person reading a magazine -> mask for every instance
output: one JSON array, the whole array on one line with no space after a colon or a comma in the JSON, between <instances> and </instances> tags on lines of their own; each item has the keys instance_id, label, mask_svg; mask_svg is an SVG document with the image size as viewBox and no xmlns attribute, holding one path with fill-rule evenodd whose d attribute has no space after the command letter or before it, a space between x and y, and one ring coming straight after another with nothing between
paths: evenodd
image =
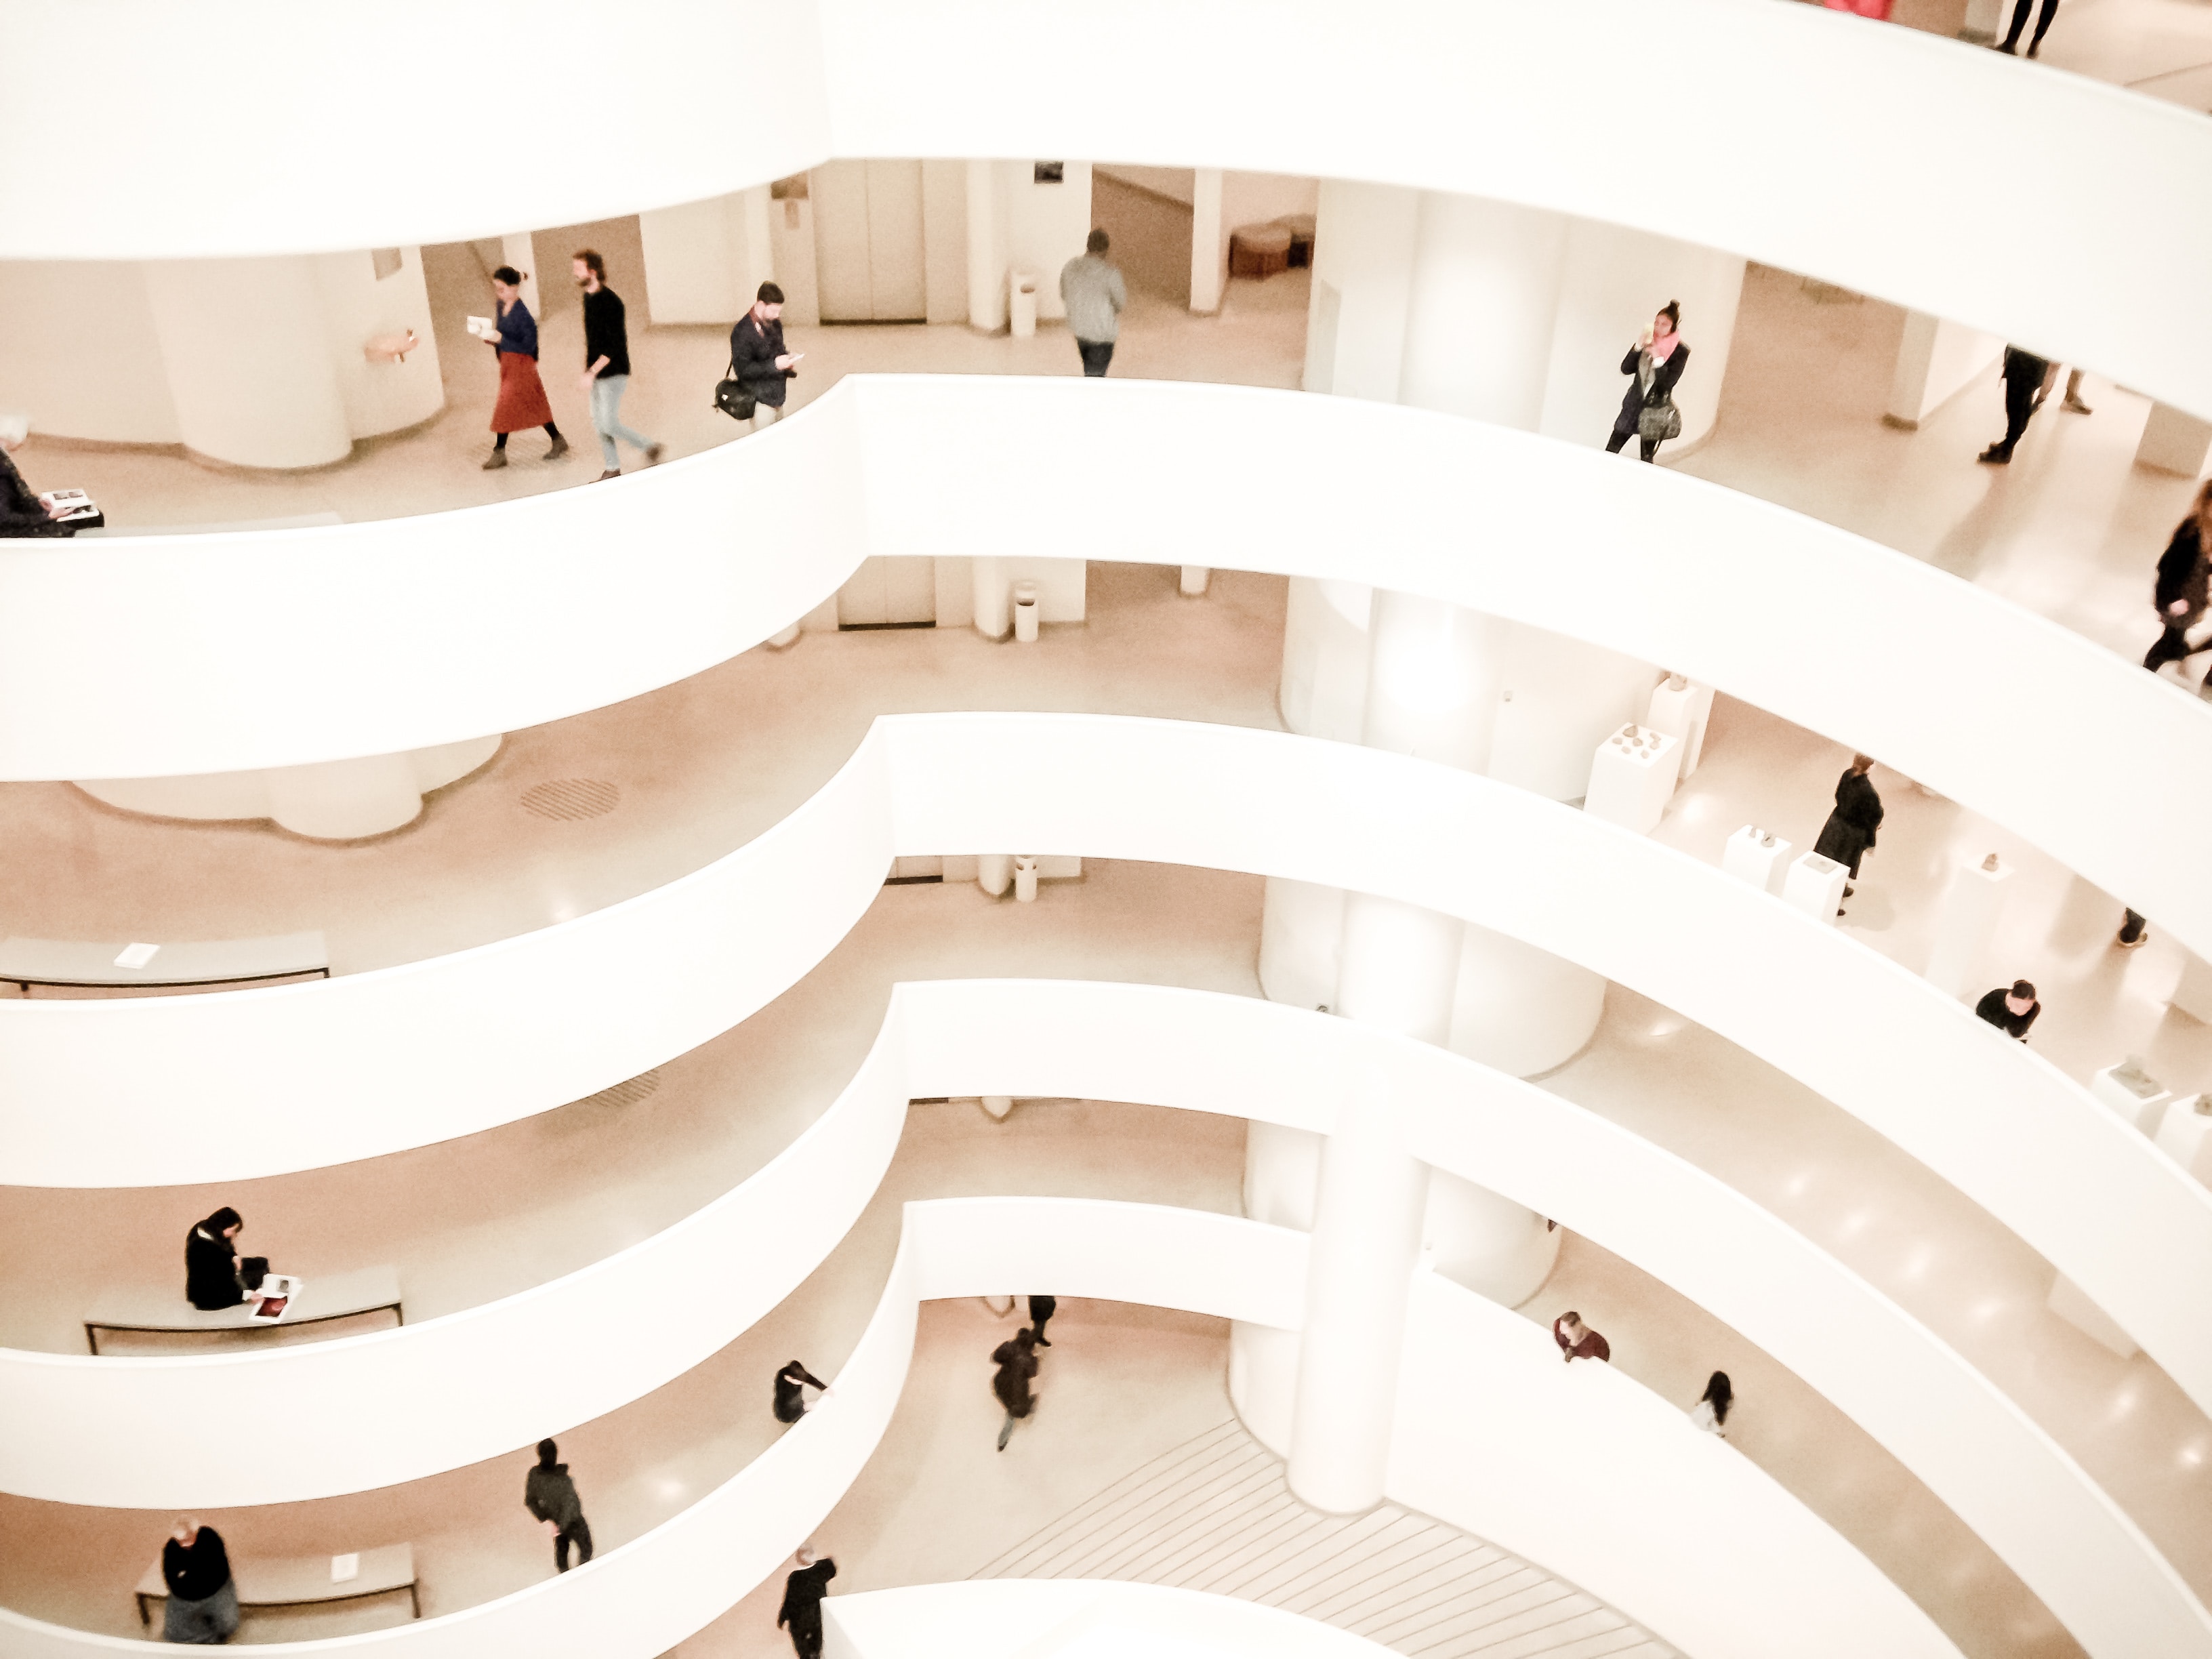
<instances>
[{"instance_id":1,"label":"person reading a magazine","mask_svg":"<svg viewBox=\"0 0 2212 1659\"><path fill-rule=\"evenodd\" d=\"M74 527L58 521L63 514L75 510L77 503L62 501L46 502L26 483L12 459L12 453L27 438L28 419L20 415L0 416L0 537L19 538L33 537L65 538L75 534Z\"/></svg>"},{"instance_id":2,"label":"person reading a magazine","mask_svg":"<svg viewBox=\"0 0 2212 1659\"><path fill-rule=\"evenodd\" d=\"M187 1298L195 1308L209 1311L253 1303L258 1314L271 1305L280 1313L289 1288L281 1276L270 1274L267 1258L240 1255L235 1242L244 1223L235 1209L224 1206L189 1231L186 1243Z\"/></svg>"}]
</instances>

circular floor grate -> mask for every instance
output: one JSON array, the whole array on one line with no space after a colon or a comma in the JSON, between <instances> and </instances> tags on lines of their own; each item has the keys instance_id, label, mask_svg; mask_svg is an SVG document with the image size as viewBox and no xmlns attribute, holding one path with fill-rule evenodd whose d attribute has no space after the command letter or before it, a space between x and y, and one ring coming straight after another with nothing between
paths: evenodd
<instances>
[{"instance_id":1,"label":"circular floor grate","mask_svg":"<svg viewBox=\"0 0 2212 1659\"><path fill-rule=\"evenodd\" d=\"M634 1077L586 1098L581 1103L589 1106L622 1108L634 1105L656 1093L660 1083L660 1073L657 1068Z\"/></svg>"},{"instance_id":2,"label":"circular floor grate","mask_svg":"<svg viewBox=\"0 0 2212 1659\"><path fill-rule=\"evenodd\" d=\"M613 811L619 803L620 791L617 784L592 779L561 779L534 785L522 793L520 802L526 811L549 820L574 821L592 818Z\"/></svg>"}]
</instances>

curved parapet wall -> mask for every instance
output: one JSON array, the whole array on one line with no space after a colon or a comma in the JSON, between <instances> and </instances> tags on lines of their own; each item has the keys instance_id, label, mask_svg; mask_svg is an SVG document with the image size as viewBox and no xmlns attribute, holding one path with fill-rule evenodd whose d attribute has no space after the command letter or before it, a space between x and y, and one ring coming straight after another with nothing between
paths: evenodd
<instances>
[{"instance_id":1,"label":"curved parapet wall","mask_svg":"<svg viewBox=\"0 0 2212 1659\"><path fill-rule=\"evenodd\" d=\"M920 1302L1049 1285L1060 1295L1139 1303L1294 1329L1303 1316L1305 1235L1204 1212L1067 1199L998 1198L908 1204L898 1255L877 1311L830 1395L744 1469L671 1521L568 1573L465 1611L363 1635L266 1647L272 1655L458 1659L526 1652L547 1659L653 1659L732 1607L812 1534L867 1462L891 1421L912 1356ZM1463 1389L1400 1407L1401 1442L1446 1446L1424 1473L1423 1496L1441 1518L1452 1522L1453 1496L1486 1481L1486 1462L1531 1443L1547 1449L1545 1477L1482 1496L1491 1540L1564 1576L1702 1659L1770 1659L1775 1629L1788 1628L1800 1659L1957 1659L1958 1651L1907 1598L1820 1520L1748 1462L1685 1426L1679 1413L1607 1367L1564 1378L1545 1333L1464 1292L1433 1299L1428 1312L1499 1406L1473 1424L1452 1422ZM13 1659L71 1659L143 1651L143 1644L75 1632L0 1610L0 1648ZM1550 1546L1550 1557L1522 1547L1523 1533Z\"/></svg>"},{"instance_id":2,"label":"curved parapet wall","mask_svg":"<svg viewBox=\"0 0 2212 1659\"><path fill-rule=\"evenodd\" d=\"M1882 1133L1996 1215L2110 1312L2201 1406L2212 1410L2212 1330L2194 1311L2212 1303L2212 1192L2038 1054L2002 1038L1924 981L1832 928L1681 853L1508 785L1384 751L1242 728L1084 715L955 714L883 718L831 784L763 838L669 888L519 939L406 968L215 999L0 1003L0 1179L22 1185L153 1185L309 1168L445 1138L539 1111L669 1059L766 1004L857 921L893 857L1005 847L1240 871L1399 897L1508 933L1640 992L1737 1042ZM1842 1006L1883 1042L1838 1042L1828 1011Z\"/></svg>"},{"instance_id":3,"label":"curved parapet wall","mask_svg":"<svg viewBox=\"0 0 2212 1659\"><path fill-rule=\"evenodd\" d=\"M635 6L619 42L581 0L550 0L533 11L532 71L594 85L596 117L632 141L529 176L469 163L508 139L466 55L410 54L406 98L395 111L388 76L358 72L408 40L493 37L506 14L489 0L403 0L368 11L237 0L225 11L222 72L256 96L208 107L206 36L161 0L113 0L90 12L65 0L7 0L3 21L16 62L101 62L99 77L30 77L0 114L0 258L201 258L419 244L584 222L756 185L834 156L1067 156L1346 178L1496 198L1615 222L1756 258L2003 335L2212 419L2212 223L2176 205L2212 199L2212 132L2195 113L2063 74L2039 73L1926 34L1749 0L1668 0L1665 179L1619 161L1650 149L1650 112L1594 67L1649 35L1652 13L1640 0L1391 0L1365 8L1358 30L1319 0L1129 0L1103 32L1083 9L965 0L916 7L894 0L654 0ZM732 127L726 82L736 62L775 65ZM1362 111L1355 124L1313 121L1350 94ZM1041 74L1038 65L1082 62L1081 76Z\"/></svg>"},{"instance_id":4,"label":"curved parapet wall","mask_svg":"<svg viewBox=\"0 0 2212 1659\"><path fill-rule=\"evenodd\" d=\"M1658 468L1632 469L1584 447L1396 406L1247 388L957 376L849 379L791 422L752 440L586 491L374 525L11 550L0 559L0 777L95 777L232 770L410 749L532 725L665 685L765 640L836 589L869 554L1031 554L1122 560L1136 547L1159 559L1369 583L1450 600L1665 665L1883 761L2018 834L2212 958L2212 866L2198 851L2195 826L2212 819L2212 708L2076 635L1911 558L1771 504ZM1250 504L1285 504L1255 538Z\"/></svg>"},{"instance_id":5,"label":"curved parapet wall","mask_svg":"<svg viewBox=\"0 0 2212 1659\"><path fill-rule=\"evenodd\" d=\"M1668 1285L1760 1346L1846 1413L1952 1508L2093 1650L2129 1638L2144 1652L2212 1655L2212 1629L2188 1590L2107 1496L2013 1402L1942 1340L1819 1247L1714 1176L1575 1104L1436 1047L1261 1000L1182 989L1060 981L951 981L899 985L877 1042L852 1085L788 1152L723 1199L645 1243L525 1295L403 1330L261 1354L130 1360L0 1352L0 1416L47 1429L0 1449L0 1487L42 1498L137 1508L204 1508L289 1501L381 1486L491 1455L644 1395L733 1338L802 1282L860 1217L891 1157L909 1097L994 1094L1117 1100L1226 1114L1325 1133L1350 1098L1397 1102L1417 1157L1559 1220ZM282 1467L240 1463L234 1447L275 1413L301 1431ZM611 1351L600 1335L616 1321L641 1334ZM422 1411L423 1377L440 1378L435 1414ZM1295 1326L1295 1304L1260 1322Z\"/></svg>"}]
</instances>

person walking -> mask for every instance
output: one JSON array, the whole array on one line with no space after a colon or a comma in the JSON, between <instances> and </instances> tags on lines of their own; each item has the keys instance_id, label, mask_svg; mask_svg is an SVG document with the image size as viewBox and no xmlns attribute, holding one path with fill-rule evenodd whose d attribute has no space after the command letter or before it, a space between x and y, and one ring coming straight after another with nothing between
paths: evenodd
<instances>
[{"instance_id":1,"label":"person walking","mask_svg":"<svg viewBox=\"0 0 2212 1659\"><path fill-rule=\"evenodd\" d=\"M12 453L28 437L28 418L22 416L0 416L0 537L66 538L75 535L75 527L55 522L59 513L68 509L44 503L22 477L12 459Z\"/></svg>"},{"instance_id":2,"label":"person walking","mask_svg":"<svg viewBox=\"0 0 2212 1659\"><path fill-rule=\"evenodd\" d=\"M1118 338L1118 317L1127 303L1122 273L1104 258L1110 245L1106 231L1094 228L1086 239L1086 252L1066 263L1060 275L1059 286L1069 329L1077 342L1085 378L1104 378Z\"/></svg>"},{"instance_id":3,"label":"person walking","mask_svg":"<svg viewBox=\"0 0 2212 1659\"><path fill-rule=\"evenodd\" d=\"M1680 337L1680 303L1670 300L1623 358L1620 373L1632 377L1606 447L1608 453L1619 453L1632 435L1638 440L1640 460L1652 463L1661 443L1680 433L1680 421L1671 395L1686 368L1691 351Z\"/></svg>"},{"instance_id":4,"label":"person walking","mask_svg":"<svg viewBox=\"0 0 2212 1659\"><path fill-rule=\"evenodd\" d=\"M788 1630L798 1659L820 1659L823 1644L821 1604L827 1594L827 1583L837 1574L834 1559L817 1556L811 1547L802 1547L796 1553L797 1570L787 1576L786 1589L776 1624Z\"/></svg>"},{"instance_id":5,"label":"person walking","mask_svg":"<svg viewBox=\"0 0 2212 1659\"><path fill-rule=\"evenodd\" d=\"M240 1613L225 1544L217 1531L189 1516L179 1519L162 1549L161 1571L167 1593L161 1638L167 1644L212 1645L226 1644L240 1623Z\"/></svg>"},{"instance_id":6,"label":"person walking","mask_svg":"<svg viewBox=\"0 0 2212 1659\"><path fill-rule=\"evenodd\" d=\"M2179 662L2211 645L2212 639L2192 643L2187 635L2203 620L2212 600L2212 479L2198 489L2190 513L2177 527L2157 564L2153 600L2163 631L2142 659L2142 666L2155 672L2169 662Z\"/></svg>"},{"instance_id":7,"label":"person walking","mask_svg":"<svg viewBox=\"0 0 2212 1659\"><path fill-rule=\"evenodd\" d=\"M1725 1437L1725 1424L1732 1406L1733 1394L1730 1380L1725 1372L1717 1370L1711 1374L1703 1396L1688 1414L1693 1426L1719 1437Z\"/></svg>"},{"instance_id":8,"label":"person walking","mask_svg":"<svg viewBox=\"0 0 2212 1659\"><path fill-rule=\"evenodd\" d=\"M581 1509L580 1498L567 1464L557 1461L557 1445L550 1437L537 1443L538 1463L527 1473L524 1501L526 1510L546 1528L553 1538L556 1572L568 1571L570 1547L574 1545L577 1566L589 1563L594 1554L592 1535Z\"/></svg>"},{"instance_id":9,"label":"person walking","mask_svg":"<svg viewBox=\"0 0 2212 1659\"><path fill-rule=\"evenodd\" d=\"M2005 349L2001 370L2004 388L2007 428L2004 436L1984 450L1977 459L1984 464L2008 465L2039 404L2039 397L2051 368L2049 361L2008 344Z\"/></svg>"},{"instance_id":10,"label":"person walking","mask_svg":"<svg viewBox=\"0 0 2212 1659\"><path fill-rule=\"evenodd\" d=\"M770 281L759 285L755 303L732 329L730 346L731 375L756 402L751 428L757 433L781 418L789 381L797 374L796 364L804 356L787 350L781 320L785 295L780 286Z\"/></svg>"},{"instance_id":11,"label":"person walking","mask_svg":"<svg viewBox=\"0 0 2212 1659\"><path fill-rule=\"evenodd\" d=\"M1036 1401L1030 1384L1040 1367L1036 1352L1036 1335L1026 1326L994 1350L991 1358L998 1368L992 1383L994 1393L1006 1413L997 1440L997 1449L1004 1451L1017 1422L1030 1416Z\"/></svg>"},{"instance_id":12,"label":"person walking","mask_svg":"<svg viewBox=\"0 0 2212 1659\"><path fill-rule=\"evenodd\" d=\"M2115 936L2114 944L2119 949L2136 949L2148 942L2147 917L2128 907L2124 911L2123 925Z\"/></svg>"},{"instance_id":13,"label":"person walking","mask_svg":"<svg viewBox=\"0 0 2212 1659\"><path fill-rule=\"evenodd\" d=\"M494 335L488 343L495 348L500 374L499 391L490 424L496 438L493 453L482 467L491 471L507 466L507 441L511 433L541 425L550 440L546 459L556 459L566 454L569 447L556 426L538 368L538 344L537 323L521 296L522 273L504 264L492 273L491 283L498 303Z\"/></svg>"},{"instance_id":14,"label":"person walking","mask_svg":"<svg viewBox=\"0 0 2212 1659\"><path fill-rule=\"evenodd\" d=\"M572 272L581 289L586 366L580 381L589 398L593 428L600 441L604 467L600 481L621 475L617 439L621 438L642 453L648 465L659 462L665 447L621 424L619 409L631 372L627 344L625 309L620 297L605 283L604 256L587 247L572 258Z\"/></svg>"},{"instance_id":15,"label":"person walking","mask_svg":"<svg viewBox=\"0 0 2212 1659\"><path fill-rule=\"evenodd\" d=\"M1568 1364L1579 1358L1610 1362L1609 1345L1601 1334L1584 1324L1578 1312L1570 1310L1554 1322L1553 1334Z\"/></svg>"},{"instance_id":16,"label":"person walking","mask_svg":"<svg viewBox=\"0 0 2212 1659\"><path fill-rule=\"evenodd\" d=\"M802 1388L809 1385L826 1394L830 1385L815 1376L797 1358L787 1364L775 1374L772 1409L776 1420L786 1425L797 1422L806 1412Z\"/></svg>"},{"instance_id":17,"label":"person walking","mask_svg":"<svg viewBox=\"0 0 2212 1659\"><path fill-rule=\"evenodd\" d=\"M2008 55L2017 55L2016 48L2030 13L2036 7L2037 0L2015 0L2009 28L2004 39L1996 50ZM2041 0L2040 11L2026 55L2032 59L2039 56L2040 43L2052 24L2059 0ZM2069 401L2073 391L2069 386Z\"/></svg>"},{"instance_id":18,"label":"person walking","mask_svg":"<svg viewBox=\"0 0 2212 1659\"><path fill-rule=\"evenodd\" d=\"M1033 1296L1028 1297L1030 1326L1036 1346L1041 1347L1052 1346L1044 1334L1046 1327L1056 1310L1056 1297L1049 1295Z\"/></svg>"},{"instance_id":19,"label":"person walking","mask_svg":"<svg viewBox=\"0 0 2212 1659\"><path fill-rule=\"evenodd\" d=\"M2025 1042L2041 1009L2033 984L2025 980L2017 980L2008 988L1999 987L1985 994L1976 1004L1975 1015L2016 1040Z\"/></svg>"},{"instance_id":20,"label":"person walking","mask_svg":"<svg viewBox=\"0 0 2212 1659\"><path fill-rule=\"evenodd\" d=\"M1874 762L1870 757L1857 753L1836 785L1833 807L1816 841L1814 854L1845 866L1849 875L1844 896L1851 896L1863 855L1874 847L1885 810L1869 775Z\"/></svg>"}]
</instances>

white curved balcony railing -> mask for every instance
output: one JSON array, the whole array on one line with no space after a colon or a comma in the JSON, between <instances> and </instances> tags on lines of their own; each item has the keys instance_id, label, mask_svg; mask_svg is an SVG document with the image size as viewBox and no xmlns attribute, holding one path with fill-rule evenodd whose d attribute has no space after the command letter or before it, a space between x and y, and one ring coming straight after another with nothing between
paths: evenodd
<instances>
[{"instance_id":1,"label":"white curved balcony railing","mask_svg":"<svg viewBox=\"0 0 2212 1659\"><path fill-rule=\"evenodd\" d=\"M1430 1512L1446 1521L1479 1484L1491 1540L1566 1577L1701 1659L1769 1659L1779 1628L1802 1659L1957 1659L1958 1650L1899 1590L1809 1510L1741 1456L1685 1425L1680 1411L1605 1366L1562 1370L1547 1332L1480 1298L1421 1276L1419 1308L1450 1373L1401 1399L1396 1437L1425 1460L1419 1483ZM666 1523L570 1572L473 1608L383 1631L321 1642L269 1644L268 1653L442 1659L527 1652L547 1659L653 1659L732 1607L813 1534L878 1447L904 1385L921 1302L1049 1285L1057 1294L1164 1306L1291 1329L1303 1320L1306 1237L1299 1232L1202 1212L1088 1200L996 1198L908 1204L899 1252L878 1310L830 1396L738 1474ZM143 1650L141 1644L68 1630L0 1610L0 1648L13 1659L65 1659ZM1546 1449L1542 1475L1501 1492L1485 1464L1532 1444ZM1462 1406L1473 1385L1497 1406L1468 1420ZM2154 1650L2106 1647L2098 1659Z\"/></svg>"},{"instance_id":2,"label":"white curved balcony railing","mask_svg":"<svg viewBox=\"0 0 2212 1659\"><path fill-rule=\"evenodd\" d=\"M665 685L762 641L830 594L871 554L1054 554L1112 561L1142 548L1152 558L1365 582L1451 600L1662 664L1881 760L2016 833L2212 957L2212 863L2200 856L2196 826L2212 819L2212 708L2076 635L1902 554L1741 494L1558 441L1395 406L1242 387L959 376L848 379L785 428L595 489L364 526L14 550L0 558L0 777L92 779L222 771L418 748L535 724ZM1255 536L1254 502L1284 506Z\"/></svg>"},{"instance_id":3,"label":"white curved balcony railing","mask_svg":"<svg viewBox=\"0 0 2212 1659\"><path fill-rule=\"evenodd\" d=\"M908 1097L994 1094L1107 1099L1227 1114L1325 1133L1347 1099L1397 1102L1417 1157L1553 1218L1662 1280L1762 1347L1858 1422L1994 1549L2091 1649L2212 1656L2212 1622L2147 1538L2062 1449L1956 1352L1847 1267L1717 1178L1583 1109L1437 1047L1258 1000L1164 988L1054 981L953 981L899 985L875 1048L836 1103L783 1157L688 1221L580 1273L504 1302L403 1330L258 1355L125 1360L0 1352L0 1415L46 1431L0 1450L0 1489L133 1509L236 1506L374 1487L509 1450L553 1425L581 1421L659 1387L683 1352L703 1359L795 1290L860 1216L897 1144ZM241 1465L234 1446L274 1412L301 1431L282 1468ZM612 1352L603 1334L617 1326L640 1334ZM422 1410L423 1379L438 1378L436 1413Z\"/></svg>"},{"instance_id":4,"label":"white curved balcony railing","mask_svg":"<svg viewBox=\"0 0 2212 1659\"><path fill-rule=\"evenodd\" d=\"M1873 1127L1983 1206L2081 1287L2166 1368L2201 1408L2212 1409L2212 1328L2195 1311L2212 1303L2212 1192L2037 1054L1999 1036L1926 981L1842 933L1688 856L1558 804L1474 775L1377 750L1241 728L1098 716L957 714L882 718L833 782L766 836L670 887L519 939L399 969L214 999L0 1003L0 1180L23 1185L148 1185L210 1181L324 1165L467 1133L569 1101L684 1053L756 1011L830 950L866 909L893 856L1013 847L1270 875L1401 898L1510 934L1635 989L1736 1042ZM1838 1041L1836 1007L1882 1042Z\"/></svg>"},{"instance_id":5,"label":"white curved balcony railing","mask_svg":"<svg viewBox=\"0 0 2212 1659\"><path fill-rule=\"evenodd\" d=\"M0 132L0 258L183 258L334 250L453 240L594 220L759 185L833 156L1069 156L1358 179L1528 203L1728 250L2009 337L2212 418L2212 224L2185 205L2212 198L2212 131L2195 113L1912 32L1747 0L1670 0L1665 13L1664 167L1620 164L1651 152L1653 108L1597 68L1650 38L1653 15L1636 0L1398 0L1366 9L1356 30L1320 3L1130 2L1104 31L1081 9L1036 9L1012 0L795 0L724 5L677 0L635 6L619 42L581 0L540 6L531 62L592 80L596 117L627 141L540 170L472 167L511 142L506 115L466 58L416 54L399 109L374 64L399 40L492 34L506 14L489 1L406 0L366 12L239 0L213 65L207 36L161 0L114 0L90 13L64 0L9 0L4 21L18 62L101 62L97 81L35 76L12 94ZM740 122L728 118L731 65L760 65ZM256 94L210 108L204 69ZM1353 100L1357 123L1311 120Z\"/></svg>"}]
</instances>

